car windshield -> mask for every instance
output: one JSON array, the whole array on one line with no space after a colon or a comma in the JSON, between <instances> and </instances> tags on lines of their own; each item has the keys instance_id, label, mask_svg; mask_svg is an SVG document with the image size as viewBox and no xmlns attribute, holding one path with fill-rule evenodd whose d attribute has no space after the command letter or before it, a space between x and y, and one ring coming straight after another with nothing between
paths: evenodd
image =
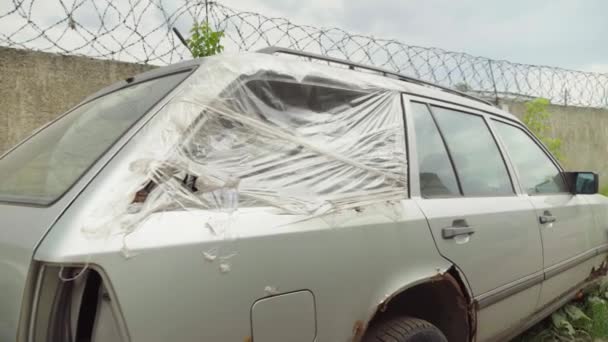
<instances>
[{"instance_id":1,"label":"car windshield","mask_svg":"<svg viewBox=\"0 0 608 342\"><path fill-rule=\"evenodd\" d=\"M188 72L181 72L128 86L88 102L78 107L36 134L2 158L0 162L0 201L48 205L60 197L136 122L173 88L188 76Z\"/></svg>"}]
</instances>

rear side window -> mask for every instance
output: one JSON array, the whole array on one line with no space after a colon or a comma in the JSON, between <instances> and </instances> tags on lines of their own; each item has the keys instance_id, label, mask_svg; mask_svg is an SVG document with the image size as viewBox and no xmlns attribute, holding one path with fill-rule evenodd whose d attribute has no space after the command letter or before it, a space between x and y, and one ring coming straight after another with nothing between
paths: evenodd
<instances>
[{"instance_id":1,"label":"rear side window","mask_svg":"<svg viewBox=\"0 0 608 342\"><path fill-rule=\"evenodd\" d=\"M331 206L351 205L363 197L367 202L385 198L403 197L407 192L407 166L401 97L398 93L380 89L347 88L330 80L304 78L302 82L280 74L261 74L255 79L244 79L232 86L197 124L191 127L193 134L185 144L185 151L194 165L199 165L220 178L239 179L238 207L278 206L294 213L328 210ZM204 193L201 200L212 208L227 206L217 201L218 196Z\"/></svg>"},{"instance_id":2,"label":"rear side window","mask_svg":"<svg viewBox=\"0 0 608 342\"><path fill-rule=\"evenodd\" d=\"M456 171L464 196L497 196L515 194L504 161L496 143L483 117L440 107L432 107L433 114L444 137L455 166Z\"/></svg>"},{"instance_id":3,"label":"rear side window","mask_svg":"<svg viewBox=\"0 0 608 342\"><path fill-rule=\"evenodd\" d=\"M516 168L522 184L528 194L553 193L568 192L567 187L558 169L544 152L524 131L514 126L497 121L493 121L500 138L505 145L511 160Z\"/></svg>"},{"instance_id":4,"label":"rear side window","mask_svg":"<svg viewBox=\"0 0 608 342\"><path fill-rule=\"evenodd\" d=\"M187 76L187 71L135 84L118 90L93 100L77 108L35 135L0 160L0 201L16 202L46 205L54 201L69 189L93 163L101 157L114 143L157 102Z\"/></svg>"},{"instance_id":5,"label":"rear side window","mask_svg":"<svg viewBox=\"0 0 608 342\"><path fill-rule=\"evenodd\" d=\"M458 184L447 152L443 141L428 108L425 104L417 103L412 103L412 115L414 122L416 137L416 146L419 164L421 195L425 198L459 196L460 194Z\"/></svg>"}]
</instances>

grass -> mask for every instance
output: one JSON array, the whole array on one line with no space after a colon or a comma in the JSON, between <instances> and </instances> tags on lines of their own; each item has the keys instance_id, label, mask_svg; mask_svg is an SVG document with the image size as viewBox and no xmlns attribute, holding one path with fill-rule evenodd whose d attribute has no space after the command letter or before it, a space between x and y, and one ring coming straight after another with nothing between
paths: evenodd
<instances>
[{"instance_id":1,"label":"grass","mask_svg":"<svg viewBox=\"0 0 608 342\"><path fill-rule=\"evenodd\" d=\"M608 185L604 186L604 187L600 189L600 193L605 196L608 196Z\"/></svg>"},{"instance_id":2,"label":"grass","mask_svg":"<svg viewBox=\"0 0 608 342\"><path fill-rule=\"evenodd\" d=\"M608 281L604 281L603 283L588 290L582 298L573 301L554 313L548 318L514 340L517 342L580 341L603 342L608 341Z\"/></svg>"}]
</instances>

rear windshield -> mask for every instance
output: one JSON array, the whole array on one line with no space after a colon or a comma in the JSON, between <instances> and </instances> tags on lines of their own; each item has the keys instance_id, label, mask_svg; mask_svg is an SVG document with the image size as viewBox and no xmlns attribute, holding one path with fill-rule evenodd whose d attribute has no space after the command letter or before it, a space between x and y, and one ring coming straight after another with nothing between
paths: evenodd
<instances>
[{"instance_id":1,"label":"rear windshield","mask_svg":"<svg viewBox=\"0 0 608 342\"><path fill-rule=\"evenodd\" d=\"M35 135L5 156L0 161L0 201L16 202L47 205L59 198L136 122L173 88L189 75L187 71L150 80L117 90L78 107Z\"/></svg>"}]
</instances>

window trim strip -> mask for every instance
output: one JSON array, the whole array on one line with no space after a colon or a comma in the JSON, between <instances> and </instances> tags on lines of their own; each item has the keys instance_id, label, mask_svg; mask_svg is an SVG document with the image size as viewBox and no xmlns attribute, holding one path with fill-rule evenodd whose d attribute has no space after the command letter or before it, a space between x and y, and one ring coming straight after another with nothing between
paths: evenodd
<instances>
[{"instance_id":1,"label":"window trim strip","mask_svg":"<svg viewBox=\"0 0 608 342\"><path fill-rule=\"evenodd\" d=\"M399 95L400 99L401 115L404 132L405 155L406 161L406 168L405 173L406 171L407 193L407 199L412 198L411 174L410 169L411 171L410 152L410 147L408 134L408 130L407 115L404 96L400 93Z\"/></svg>"},{"instance_id":2,"label":"window trim strip","mask_svg":"<svg viewBox=\"0 0 608 342\"><path fill-rule=\"evenodd\" d=\"M426 106L428 111L437 130L443 143L445 149L457 182L460 194L460 197L465 197L462 185L458 171L455 166L455 162L452 156L452 153L447 143L447 141L442 130L439 125L437 121L431 105L427 103L421 103Z\"/></svg>"}]
</instances>

